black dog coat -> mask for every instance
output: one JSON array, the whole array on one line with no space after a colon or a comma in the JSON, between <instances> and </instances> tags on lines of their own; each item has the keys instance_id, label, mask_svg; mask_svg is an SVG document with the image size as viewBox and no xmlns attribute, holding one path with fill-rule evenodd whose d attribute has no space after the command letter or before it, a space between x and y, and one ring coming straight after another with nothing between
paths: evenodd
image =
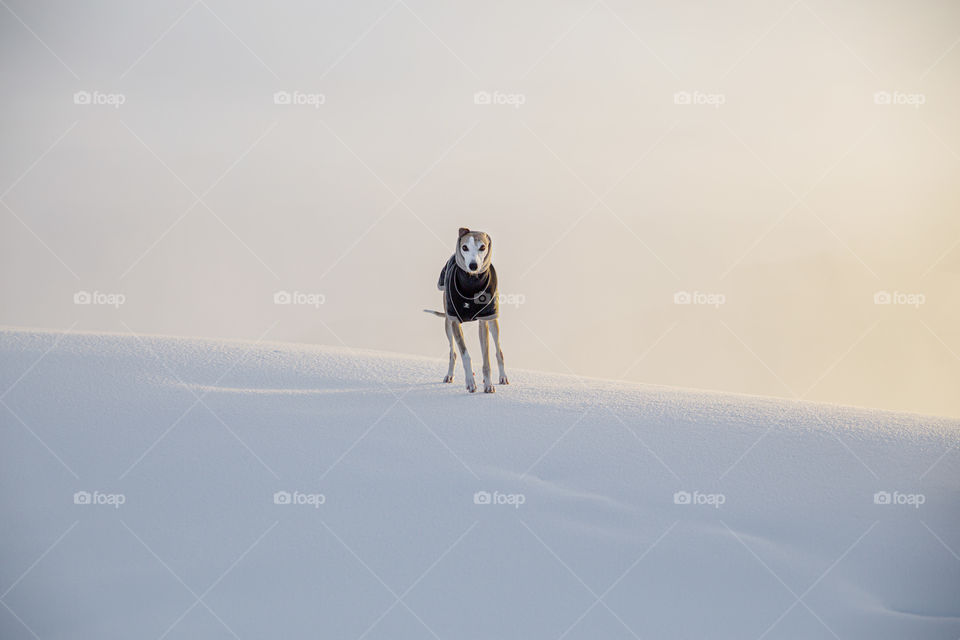
<instances>
[{"instance_id":1,"label":"black dog coat","mask_svg":"<svg viewBox=\"0 0 960 640\"><path fill-rule=\"evenodd\" d=\"M484 271L476 275L470 274L457 266L455 256L452 256L441 271L437 287L444 291L444 309L447 316L456 317L461 323L480 319L488 320L497 318L499 313L497 276L492 264Z\"/></svg>"}]
</instances>

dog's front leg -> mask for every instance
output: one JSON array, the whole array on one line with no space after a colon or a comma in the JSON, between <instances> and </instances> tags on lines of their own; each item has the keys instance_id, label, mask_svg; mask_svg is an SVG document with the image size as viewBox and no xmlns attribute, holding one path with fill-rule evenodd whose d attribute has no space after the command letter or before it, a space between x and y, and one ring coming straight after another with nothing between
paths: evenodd
<instances>
[{"instance_id":1,"label":"dog's front leg","mask_svg":"<svg viewBox=\"0 0 960 640\"><path fill-rule=\"evenodd\" d=\"M451 319L451 329L462 359L464 370L465 381L467 390L472 393L476 391L476 385L470 357L467 351L461 324L458 320Z\"/></svg>"},{"instance_id":2,"label":"dog's front leg","mask_svg":"<svg viewBox=\"0 0 960 640\"><path fill-rule=\"evenodd\" d=\"M499 371L499 384L504 385L509 384L507 376L505 372L504 358L500 342L500 335L498 319L491 319L487 324L492 335Z\"/></svg>"},{"instance_id":3,"label":"dog's front leg","mask_svg":"<svg viewBox=\"0 0 960 640\"><path fill-rule=\"evenodd\" d=\"M449 362L447 374L443 381L446 383L452 383L454 380L454 370L457 359L452 327L452 321L450 317L446 317L445 320L445 331L448 339L450 351L449 352Z\"/></svg>"},{"instance_id":4,"label":"dog's front leg","mask_svg":"<svg viewBox=\"0 0 960 640\"><path fill-rule=\"evenodd\" d=\"M489 353L489 339L488 322L482 319L478 321L480 342L482 359L482 368L484 388L484 393L494 393L495 391L491 378L491 369Z\"/></svg>"}]
</instances>

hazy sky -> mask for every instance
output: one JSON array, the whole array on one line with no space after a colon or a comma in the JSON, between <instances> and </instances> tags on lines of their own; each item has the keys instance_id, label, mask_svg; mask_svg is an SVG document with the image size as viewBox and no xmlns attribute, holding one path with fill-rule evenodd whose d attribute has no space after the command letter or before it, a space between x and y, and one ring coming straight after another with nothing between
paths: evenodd
<instances>
[{"instance_id":1,"label":"hazy sky","mask_svg":"<svg viewBox=\"0 0 960 640\"><path fill-rule=\"evenodd\" d=\"M419 311L441 305L435 282L461 226L490 232L503 294L502 332L508 367L568 371L584 375L960 416L960 82L960 3L899 1L629 2L291 2L244 6L222 0L168 2L4 2L0 9L0 129L1 324L304 342L446 356L442 322ZM322 304L273 304L278 290L316 295L297 300ZM76 292L123 295L123 304L102 295L75 305ZM475 325L468 325L469 343L479 364ZM891 304L874 304L877 291L889 291ZM684 290L693 304L674 304Z\"/></svg>"}]
</instances>

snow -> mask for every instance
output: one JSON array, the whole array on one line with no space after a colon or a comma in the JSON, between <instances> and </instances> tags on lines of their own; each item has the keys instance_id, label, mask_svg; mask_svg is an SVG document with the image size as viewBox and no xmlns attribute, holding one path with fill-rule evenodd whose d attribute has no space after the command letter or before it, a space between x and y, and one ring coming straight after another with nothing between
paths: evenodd
<instances>
[{"instance_id":1,"label":"snow","mask_svg":"<svg viewBox=\"0 0 960 640\"><path fill-rule=\"evenodd\" d=\"M957 638L960 634L960 498L958 487L960 422L943 418L572 377L516 369L506 353L510 383L491 395L465 393L459 362L455 384L442 385L445 360L330 347L14 329L0 331L2 522L0 526L0 638L19 638L588 638ZM487 491L505 504L475 504L475 493ZM74 493L83 491L104 504L74 504ZM284 491L303 504L274 504L274 493ZM888 491L894 504L875 504L875 493ZM676 492L690 492L692 504L675 504Z\"/></svg>"}]
</instances>

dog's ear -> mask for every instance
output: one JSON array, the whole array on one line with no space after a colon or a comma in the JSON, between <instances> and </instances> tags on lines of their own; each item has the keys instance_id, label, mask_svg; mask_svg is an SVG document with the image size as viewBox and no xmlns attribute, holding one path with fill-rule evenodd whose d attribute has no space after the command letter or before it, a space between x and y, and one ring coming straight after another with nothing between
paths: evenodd
<instances>
[{"instance_id":1,"label":"dog's ear","mask_svg":"<svg viewBox=\"0 0 960 640\"><path fill-rule=\"evenodd\" d=\"M461 227L463 228L459 228L458 233L458 238L462 237L467 234L471 231L467 228Z\"/></svg>"}]
</instances>

